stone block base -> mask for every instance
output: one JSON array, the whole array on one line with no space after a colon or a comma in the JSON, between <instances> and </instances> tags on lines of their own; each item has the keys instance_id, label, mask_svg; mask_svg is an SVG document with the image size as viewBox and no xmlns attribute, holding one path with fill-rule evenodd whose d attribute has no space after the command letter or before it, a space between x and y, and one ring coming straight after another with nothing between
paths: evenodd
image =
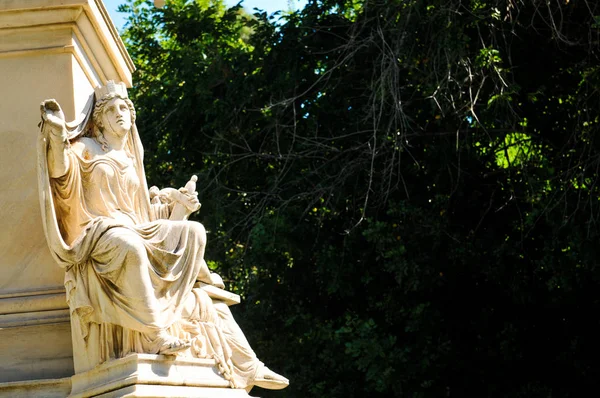
<instances>
[{"instance_id":1,"label":"stone block base","mask_svg":"<svg viewBox=\"0 0 600 398\"><path fill-rule=\"evenodd\" d=\"M95 397L168 397L249 398L247 392L242 389L233 389L229 387L229 382L218 373L215 360L209 359L201 359L179 358L172 356L141 354L133 354L123 358L109 361L87 372L74 375L71 379L72 387L70 398Z\"/></svg>"},{"instance_id":2,"label":"stone block base","mask_svg":"<svg viewBox=\"0 0 600 398\"><path fill-rule=\"evenodd\" d=\"M244 390L225 388L211 388L180 386L149 385L134 385L96 396L102 398L115 398L126 397L131 398L135 397L144 398L162 398L167 397L190 398L248 398L249 396Z\"/></svg>"},{"instance_id":3,"label":"stone block base","mask_svg":"<svg viewBox=\"0 0 600 398\"><path fill-rule=\"evenodd\" d=\"M63 398L68 395L71 388L71 382L70 378L63 378L59 379L48 379L10 382L0 383L0 397L13 398L26 398L33 397L56 398Z\"/></svg>"}]
</instances>

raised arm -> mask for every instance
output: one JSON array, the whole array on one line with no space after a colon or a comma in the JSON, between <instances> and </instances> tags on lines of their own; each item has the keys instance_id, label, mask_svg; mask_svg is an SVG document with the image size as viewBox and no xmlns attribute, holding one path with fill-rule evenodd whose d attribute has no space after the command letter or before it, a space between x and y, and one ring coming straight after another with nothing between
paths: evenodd
<instances>
[{"instance_id":1,"label":"raised arm","mask_svg":"<svg viewBox=\"0 0 600 398\"><path fill-rule=\"evenodd\" d=\"M58 103L53 98L42 102L40 106L41 115L44 122L43 133L47 135L49 143L48 156L48 162L49 176L52 178L62 177L66 174L69 167L69 159L67 154L68 144L67 132L64 115Z\"/></svg>"}]
</instances>

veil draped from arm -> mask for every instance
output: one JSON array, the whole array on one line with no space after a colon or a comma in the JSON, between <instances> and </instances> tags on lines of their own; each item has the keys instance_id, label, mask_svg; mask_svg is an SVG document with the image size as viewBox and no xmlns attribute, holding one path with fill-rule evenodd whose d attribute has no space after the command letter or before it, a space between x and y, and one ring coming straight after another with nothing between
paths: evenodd
<instances>
[{"instance_id":1,"label":"veil draped from arm","mask_svg":"<svg viewBox=\"0 0 600 398\"><path fill-rule=\"evenodd\" d=\"M60 267L67 268L71 265L84 261L89 250L74 249L81 241L82 236L70 245L65 240L60 230L52 190L52 184L49 176L48 159L48 147L49 143L48 126L43 120L40 124L41 133L38 138L37 151L38 182L42 221L43 227L50 250L54 258ZM134 123L127 142L128 149L133 156L133 160L140 183L140 191L137 197L138 201L137 206L141 222L149 222L150 203L143 163L144 152L136 125ZM92 118L95 102L95 94L92 93L79 116L74 121L66 123L68 144L80 137L87 135L92 126ZM89 242L94 242L106 229L93 228L97 223L94 219L88 226L82 235L91 234Z\"/></svg>"}]
</instances>

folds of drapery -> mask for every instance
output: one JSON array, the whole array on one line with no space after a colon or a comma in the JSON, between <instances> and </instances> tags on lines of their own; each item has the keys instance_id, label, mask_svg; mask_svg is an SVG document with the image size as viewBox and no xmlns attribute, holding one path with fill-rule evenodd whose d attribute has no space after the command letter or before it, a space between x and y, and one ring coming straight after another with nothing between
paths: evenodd
<instances>
[{"instance_id":1,"label":"folds of drapery","mask_svg":"<svg viewBox=\"0 0 600 398\"><path fill-rule=\"evenodd\" d=\"M215 358L224 377L236 388L247 388L263 364L257 359L226 305L217 305L200 289L192 289L201 268L205 236L200 224L189 222L176 222L158 219L168 217L168 207L160 204L150 204L143 165L143 149L135 124L129 136L126 149L133 155L133 165L140 184L134 199L135 217L105 217L91 215L86 203L82 174L91 167L73 153L69 153L71 166L68 174L54 181L50 180L47 160L48 140L48 127L42 123L38 144L38 178L43 227L52 253L59 266L65 268L65 286L70 309L76 372L86 371L107 360L122 357L130 353L157 353L161 342L156 333L164 328L173 336L193 341L193 347L183 355L201 358ZM94 102L92 95L79 119L67 125L69 143L88 134ZM61 214L79 211L67 226L61 219ZM191 300L195 303L193 314L183 314L185 304ZM79 226L71 232L73 223ZM207 280L207 275L201 275L200 279Z\"/></svg>"}]
</instances>

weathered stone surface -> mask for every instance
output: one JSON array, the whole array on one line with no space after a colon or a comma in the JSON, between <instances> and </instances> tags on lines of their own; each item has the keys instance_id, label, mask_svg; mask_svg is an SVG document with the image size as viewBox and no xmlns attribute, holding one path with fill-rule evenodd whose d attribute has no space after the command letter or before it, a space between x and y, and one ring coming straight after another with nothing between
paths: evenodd
<instances>
[{"instance_id":1,"label":"weathered stone surface","mask_svg":"<svg viewBox=\"0 0 600 398\"><path fill-rule=\"evenodd\" d=\"M184 397L249 397L244 389L231 389L228 382L223 379L216 371L216 364L214 360L206 359L183 359L172 356L141 354L133 354L123 358L107 362L89 371L75 375L72 379L72 391L70 397L79 398L94 396L111 397L131 396L148 397L167 397L171 396Z\"/></svg>"},{"instance_id":2,"label":"weathered stone surface","mask_svg":"<svg viewBox=\"0 0 600 398\"><path fill-rule=\"evenodd\" d=\"M45 379L0 383L0 397L13 398L29 398L33 397L54 398L62 398L67 397L71 389L71 378L58 378L56 379Z\"/></svg>"},{"instance_id":3,"label":"weathered stone surface","mask_svg":"<svg viewBox=\"0 0 600 398\"><path fill-rule=\"evenodd\" d=\"M67 118L73 118L83 107L94 87L111 79L119 79L130 84L133 65L101 1L90 0L4 0L0 2L0 84L2 95L0 110L0 182L3 188L0 192L0 252L2 256L0 271L0 382L72 376L73 370L69 316L63 285L64 273L57 269L48 249L41 222L37 183L37 158L36 143L39 136L39 104L42 99L52 96L62 102Z\"/></svg>"}]
</instances>

